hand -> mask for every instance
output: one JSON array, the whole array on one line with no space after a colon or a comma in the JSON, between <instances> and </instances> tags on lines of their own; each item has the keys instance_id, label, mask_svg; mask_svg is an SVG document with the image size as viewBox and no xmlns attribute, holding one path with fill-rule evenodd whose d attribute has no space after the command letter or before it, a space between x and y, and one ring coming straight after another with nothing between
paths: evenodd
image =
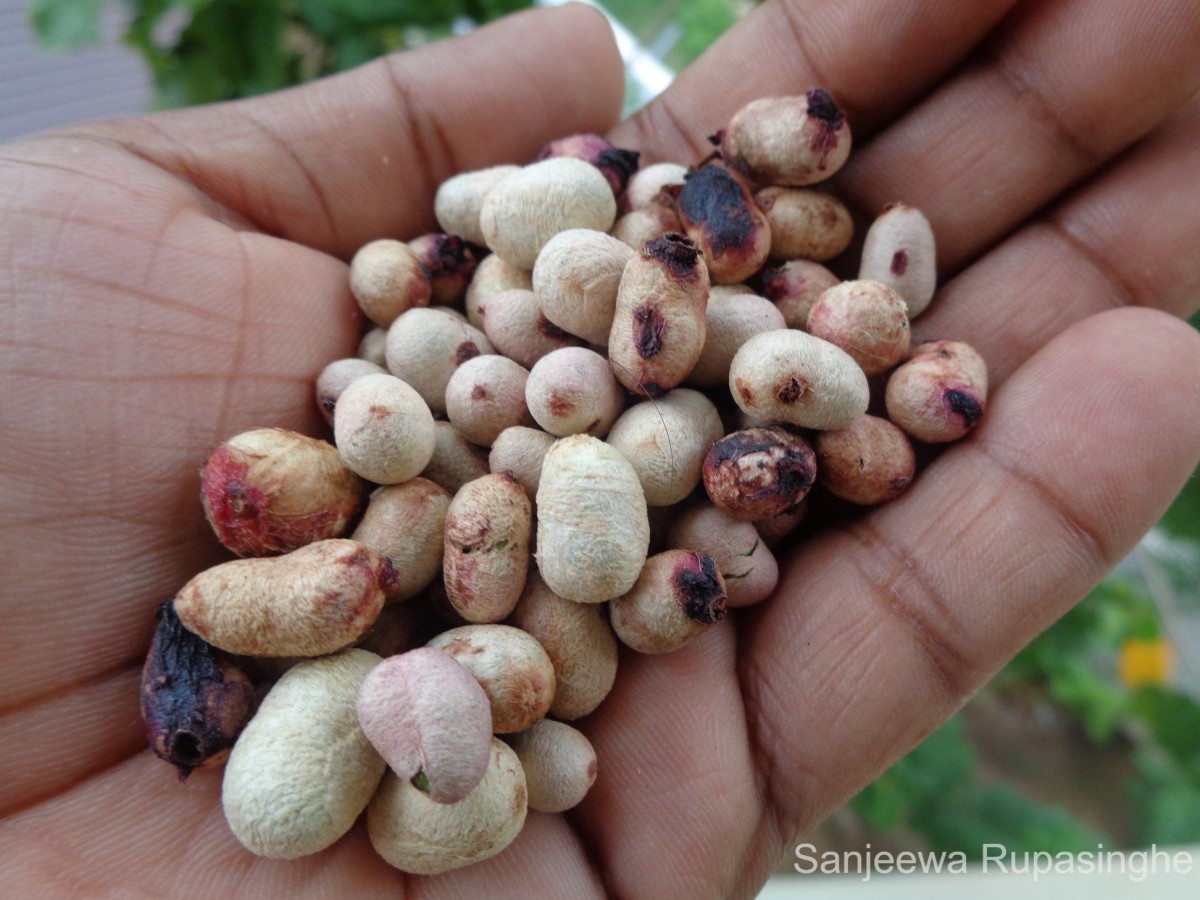
<instances>
[{"instance_id":1,"label":"hand","mask_svg":"<svg viewBox=\"0 0 1200 900\"><path fill-rule=\"evenodd\" d=\"M745 100L825 85L848 110L858 148L835 187L867 215L898 198L923 208L937 231L944 288L914 336L963 338L980 349L992 372L992 401L980 429L940 456L900 501L810 537L786 561L778 595L666 658L623 656L616 691L584 727L599 751L600 777L583 807L563 817L531 814L522 836L498 858L419 885L434 896L741 896L753 893L795 840L958 709L1009 657L1092 587L1158 518L1200 457L1200 338L1177 318L1200 305L1200 223L1193 206L1200 184L1200 10L1190 0L1037 2L932 0L773 2L750 14L660 100L611 135L651 160L698 160L709 135ZM244 428L268 424L320 433L310 383L325 362L352 352L361 322L348 295L345 260L368 239L429 231L434 187L453 171L527 159L552 136L614 126L622 92L620 64L602 21L582 7L520 15L474 34L289 92L247 102L88 125L0 149L0 297L3 301L3 631L0 640L0 849L6 890L16 896L77 893L272 896L398 892L404 877L375 857L361 828L320 856L283 864L250 856L227 831L219 806L219 772L199 771L185 783L145 750L136 687L156 607L198 570L224 558L200 515L196 473L213 444Z\"/></svg>"}]
</instances>

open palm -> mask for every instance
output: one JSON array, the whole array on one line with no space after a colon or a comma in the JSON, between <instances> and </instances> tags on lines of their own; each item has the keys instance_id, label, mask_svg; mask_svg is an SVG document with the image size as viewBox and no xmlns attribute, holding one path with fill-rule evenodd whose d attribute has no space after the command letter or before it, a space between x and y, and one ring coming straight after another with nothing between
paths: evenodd
<instances>
[{"instance_id":1,"label":"open palm","mask_svg":"<svg viewBox=\"0 0 1200 900\"><path fill-rule=\"evenodd\" d=\"M274 425L318 433L311 382L325 362L351 353L361 324L348 293L345 260L366 240L430 230L433 188L454 171L527 158L559 134L613 128L622 92L620 62L600 18L583 7L523 14L463 38L261 100L76 128L0 148L0 273L3 573L0 643L0 864L7 896L61 895L428 896L742 896L753 892L793 841L949 716L1013 654L1086 592L1156 520L1200 457L1200 338L1178 319L1200 306L1200 102L1200 7L1189 0L1028 2L774 0L751 14L647 111L612 129L613 140L655 159L694 161L707 152L704 139L747 99L824 85L848 111L858 147L836 188L867 216L896 199L922 207L937 230L944 288L914 337L967 339L983 353L993 376L992 404L979 430L944 454L899 502L815 534L785 561L778 594L666 658L623 656L615 692L582 726L598 748L601 775L584 805L566 816L531 815L518 841L494 860L434 879L408 879L375 858L361 825L327 852L291 863L259 859L242 850L221 819L218 772L199 771L185 784L145 750L135 688L157 605L198 570L224 558L199 512L197 472L213 444L249 426Z\"/></svg>"}]
</instances>

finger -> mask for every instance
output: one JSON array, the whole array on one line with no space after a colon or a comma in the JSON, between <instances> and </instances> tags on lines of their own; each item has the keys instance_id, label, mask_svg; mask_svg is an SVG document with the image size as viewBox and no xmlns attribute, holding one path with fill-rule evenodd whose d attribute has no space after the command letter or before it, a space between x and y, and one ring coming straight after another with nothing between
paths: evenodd
<instances>
[{"instance_id":1,"label":"finger","mask_svg":"<svg viewBox=\"0 0 1200 900\"><path fill-rule=\"evenodd\" d=\"M990 383L999 385L1052 335L1099 311L1129 305L1157 308L1178 316L1191 316L1200 306L1200 254L1200 217L1196 216L1194 198L1200 194L1200 96L1196 96L1158 131L1040 220L1022 229L949 283L926 315L913 322L914 341L957 335L975 346L988 362Z\"/></svg>"},{"instance_id":2,"label":"finger","mask_svg":"<svg viewBox=\"0 0 1200 900\"><path fill-rule=\"evenodd\" d=\"M442 41L416 51L389 56L358 69L310 85L259 98L117 122L102 127L102 133L183 178L260 229L346 258L365 242L385 235L405 239L435 227L431 203L436 186L452 173L504 162L525 163L547 141L571 132L607 130L618 118L623 94L622 67L608 24L593 10L574 3L564 8L531 11L505 18L464 37Z\"/></svg>"},{"instance_id":3,"label":"finger","mask_svg":"<svg viewBox=\"0 0 1200 900\"><path fill-rule=\"evenodd\" d=\"M1158 518L1200 459L1200 336L1176 319L1147 310L1119 310L1087 319L1045 347L997 393L979 432L938 459L902 499L805 545L789 563L778 594L742 635L742 675L756 745L767 751L763 772L779 818L763 822L762 838L779 846L812 825L947 718L1010 657L1093 586Z\"/></svg>"},{"instance_id":4,"label":"finger","mask_svg":"<svg viewBox=\"0 0 1200 900\"><path fill-rule=\"evenodd\" d=\"M761 810L761 797L754 778L737 675L735 637L731 622L720 623L685 647L662 657L622 652L617 683L603 704L580 725L597 750L598 772L595 784L572 818L596 858L610 896L721 897L735 896L734 883Z\"/></svg>"},{"instance_id":5,"label":"finger","mask_svg":"<svg viewBox=\"0 0 1200 900\"><path fill-rule=\"evenodd\" d=\"M837 180L838 189L854 206L873 212L898 199L920 207L934 225L941 271L956 271L1073 183L1143 136L1200 88L1200 6L1190 0L1160 0L1132 5L1121 0L1066 0L1023 5L989 48L987 58L963 72L854 155ZM1136 65L1114 65L1113 60L1137 60Z\"/></svg>"},{"instance_id":6,"label":"finger","mask_svg":"<svg viewBox=\"0 0 1200 900\"><path fill-rule=\"evenodd\" d=\"M888 5L884 22L879 4L860 0L773 0L754 9L680 76L662 96L611 133L615 143L640 149L648 158L691 162L712 150L705 137L724 126L731 114L750 100L764 96L797 94L814 85L824 86L847 111L856 134L866 134L955 66L1000 19L1016 0L992 0L964 3L954 0L903 0Z\"/></svg>"}]
</instances>

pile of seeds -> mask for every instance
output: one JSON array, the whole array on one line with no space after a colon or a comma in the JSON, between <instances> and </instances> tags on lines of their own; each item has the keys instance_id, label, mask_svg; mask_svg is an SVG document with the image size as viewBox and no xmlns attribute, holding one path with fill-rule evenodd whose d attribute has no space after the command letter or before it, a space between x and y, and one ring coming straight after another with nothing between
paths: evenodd
<instances>
[{"instance_id":1,"label":"pile of seeds","mask_svg":"<svg viewBox=\"0 0 1200 900\"><path fill-rule=\"evenodd\" d=\"M913 441L939 443L959 439L979 420L987 396L986 366L967 344L946 340L910 348L909 323L933 298L936 274L933 233L920 211L897 203L881 213L866 233L858 279L842 281L824 266L853 241L852 217L835 195L813 187L844 164L852 142L844 116L824 90L761 100L744 106L713 139L715 154L693 167L663 162L638 170L638 154L585 134L554 141L532 162L456 175L438 189L435 214L445 233L368 243L350 264L351 291L372 324L355 358L332 361L317 378L317 401L333 432L333 443L270 427L237 434L215 449L202 472L202 506L219 540L240 558L200 573L163 606L143 677L143 710L152 749L186 774L226 759L222 804L232 832L252 853L283 859L319 852L343 835L365 809L371 842L385 860L408 873L435 874L500 853L520 831L528 808L558 813L579 803L596 779L597 754L574 722L596 709L615 683L619 642L642 654L670 653L774 591L779 571L772 550L797 526L814 483L847 503L869 506L898 497L915 476Z\"/></svg>"}]
</instances>

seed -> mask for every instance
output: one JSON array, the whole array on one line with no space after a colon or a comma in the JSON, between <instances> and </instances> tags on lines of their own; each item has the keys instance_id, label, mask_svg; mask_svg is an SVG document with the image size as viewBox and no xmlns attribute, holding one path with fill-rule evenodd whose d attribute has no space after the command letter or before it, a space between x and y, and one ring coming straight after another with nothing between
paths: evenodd
<instances>
[{"instance_id":1,"label":"seed","mask_svg":"<svg viewBox=\"0 0 1200 900\"><path fill-rule=\"evenodd\" d=\"M432 294L431 302L440 305L461 305L467 288L485 250L455 234L431 233L423 235L408 242L408 247L413 251L429 278Z\"/></svg>"},{"instance_id":2,"label":"seed","mask_svg":"<svg viewBox=\"0 0 1200 900\"><path fill-rule=\"evenodd\" d=\"M882 283L871 281L848 281L839 284L823 292L814 303L809 313L807 324L808 332L841 348L854 359L868 376L878 375L890 370L903 360L908 352L910 337L909 323L904 302L900 295Z\"/></svg>"},{"instance_id":3,"label":"seed","mask_svg":"<svg viewBox=\"0 0 1200 900\"><path fill-rule=\"evenodd\" d=\"M400 484L385 486L373 494L362 519L350 538L390 559L395 570L396 589L392 599L401 600L413 597L430 584L442 572L442 544L446 514L452 496L446 489L423 477L417 477Z\"/></svg>"},{"instance_id":4,"label":"seed","mask_svg":"<svg viewBox=\"0 0 1200 900\"><path fill-rule=\"evenodd\" d=\"M487 449L470 442L451 422L435 421L434 426L435 447L433 455L426 467L422 470L421 475L440 486L454 496L465 484L489 473Z\"/></svg>"},{"instance_id":5,"label":"seed","mask_svg":"<svg viewBox=\"0 0 1200 900\"><path fill-rule=\"evenodd\" d=\"M531 499L535 498L540 479L543 459L546 452L554 442L555 437L539 429L520 426L513 426L502 431L492 444L489 456L489 468L494 473L504 472L513 476Z\"/></svg>"},{"instance_id":6,"label":"seed","mask_svg":"<svg viewBox=\"0 0 1200 900\"><path fill-rule=\"evenodd\" d=\"M367 360L358 358L338 359L327 365L318 376L316 383L316 396L318 407L328 424L332 426L337 400L348 385L362 376L372 374L388 374L381 366Z\"/></svg>"},{"instance_id":7,"label":"seed","mask_svg":"<svg viewBox=\"0 0 1200 900\"><path fill-rule=\"evenodd\" d=\"M829 93L820 88L812 88L802 96L762 98L746 104L731 119L726 129L713 138L726 162L749 179L769 185L804 186L830 178L845 162L851 149L851 133L843 112L836 105Z\"/></svg>"},{"instance_id":8,"label":"seed","mask_svg":"<svg viewBox=\"0 0 1200 900\"><path fill-rule=\"evenodd\" d=\"M839 283L839 278L819 263L804 260L791 260L778 267L768 267L761 272L762 294L774 302L784 317L786 328L805 330L811 306L820 294Z\"/></svg>"},{"instance_id":9,"label":"seed","mask_svg":"<svg viewBox=\"0 0 1200 900\"><path fill-rule=\"evenodd\" d=\"M676 207L685 233L702 251L711 281L716 284L734 284L750 278L766 261L771 245L770 225L742 179L719 162L714 161L688 173L682 189L669 189L676 198Z\"/></svg>"},{"instance_id":10,"label":"seed","mask_svg":"<svg viewBox=\"0 0 1200 900\"><path fill-rule=\"evenodd\" d=\"M760 537L754 524L740 520L726 512L704 502L683 512L667 532L667 545L673 548L689 549L712 556L724 580L728 607L750 606L768 597L775 590L779 573L776 559Z\"/></svg>"},{"instance_id":11,"label":"seed","mask_svg":"<svg viewBox=\"0 0 1200 900\"><path fill-rule=\"evenodd\" d=\"M497 355L487 355L468 360L454 372L446 388L446 406L450 421L466 439L476 444L487 448L506 427L531 424L533 421L526 406L525 393L528 371L512 359Z\"/></svg>"},{"instance_id":12,"label":"seed","mask_svg":"<svg viewBox=\"0 0 1200 900\"><path fill-rule=\"evenodd\" d=\"M444 232L460 236L466 240L476 244L485 244L486 240L480 224L480 214L486 195L496 184L520 170L518 165L501 165L480 170L462 173L452 177L441 184L435 196L435 216Z\"/></svg>"},{"instance_id":13,"label":"seed","mask_svg":"<svg viewBox=\"0 0 1200 900\"><path fill-rule=\"evenodd\" d=\"M771 301L750 292L748 288L740 286L718 286L711 290L706 310L706 325L705 342L699 358L685 381L687 385L703 388L719 388L728 384L730 366L737 351L749 338L757 334L787 327L783 315ZM729 287L740 288L732 292Z\"/></svg>"},{"instance_id":14,"label":"seed","mask_svg":"<svg viewBox=\"0 0 1200 900\"><path fill-rule=\"evenodd\" d=\"M335 414L334 431L338 452L345 465L367 480L382 484L403 482L421 473L433 455L435 436L433 416L422 397L407 383L389 374L363 376L346 388L339 399Z\"/></svg>"},{"instance_id":15,"label":"seed","mask_svg":"<svg viewBox=\"0 0 1200 900\"><path fill-rule=\"evenodd\" d=\"M534 158L538 161L559 157L570 157L582 160L594 166L603 174L615 196L619 196L625 189L630 178L638 169L639 152L616 147L600 135L592 133L580 133L549 142Z\"/></svg>"},{"instance_id":16,"label":"seed","mask_svg":"<svg viewBox=\"0 0 1200 900\"><path fill-rule=\"evenodd\" d=\"M412 309L399 317L387 331L387 370L414 388L435 415L445 414L445 389L454 370L465 361L474 357L494 353L494 349L482 331L468 324L450 310L443 308Z\"/></svg>"},{"instance_id":17,"label":"seed","mask_svg":"<svg viewBox=\"0 0 1200 900\"><path fill-rule=\"evenodd\" d=\"M476 328L482 330L484 326L484 314L487 302L494 296L504 291L514 289L533 290L531 271L510 265L494 253L485 257L479 264L466 292L466 313L469 323Z\"/></svg>"},{"instance_id":18,"label":"seed","mask_svg":"<svg viewBox=\"0 0 1200 900\"><path fill-rule=\"evenodd\" d=\"M704 461L703 478L706 492L713 503L736 518L746 521L756 521L794 510L806 496L816 477L817 469L814 451L803 438L782 428L773 426L748 428L730 434L713 444Z\"/></svg>"},{"instance_id":19,"label":"seed","mask_svg":"<svg viewBox=\"0 0 1200 900\"><path fill-rule=\"evenodd\" d=\"M884 419L866 415L845 429L822 432L815 436L814 443L819 469L819 483L839 498L860 505L876 505L894 499L910 485L915 471L915 458L911 444L901 429Z\"/></svg>"},{"instance_id":20,"label":"seed","mask_svg":"<svg viewBox=\"0 0 1200 900\"><path fill-rule=\"evenodd\" d=\"M535 421L548 433L561 437L581 433L601 437L606 434L622 411L626 394L614 377L608 361L594 351L584 348L564 348L547 354L533 366L526 384L526 404Z\"/></svg>"},{"instance_id":21,"label":"seed","mask_svg":"<svg viewBox=\"0 0 1200 900\"><path fill-rule=\"evenodd\" d=\"M918 209L898 203L887 207L868 229L863 247L859 278L879 281L894 289L904 300L910 320L921 314L929 305L935 293L937 276L935 239L929 222Z\"/></svg>"},{"instance_id":22,"label":"seed","mask_svg":"<svg viewBox=\"0 0 1200 900\"><path fill-rule=\"evenodd\" d=\"M597 344L607 344L615 309L618 287L627 264L634 254L633 250L615 237L593 230L573 229L559 233L548 242L539 254L533 269L533 289L541 311L549 321L567 332Z\"/></svg>"},{"instance_id":23,"label":"seed","mask_svg":"<svg viewBox=\"0 0 1200 900\"><path fill-rule=\"evenodd\" d=\"M631 176L622 199L621 210L626 213L639 209L655 202L663 188L671 186L682 186L688 171L687 167L679 163L663 162L644 167Z\"/></svg>"},{"instance_id":24,"label":"seed","mask_svg":"<svg viewBox=\"0 0 1200 900\"><path fill-rule=\"evenodd\" d=\"M988 383L986 365L977 352L966 343L953 341L939 341L920 345L913 350L908 361L894 371L888 381L885 398L889 418L913 438L928 443L940 443L958 440L978 423L986 403Z\"/></svg>"},{"instance_id":25,"label":"seed","mask_svg":"<svg viewBox=\"0 0 1200 900\"><path fill-rule=\"evenodd\" d=\"M565 331L546 317L533 290L513 289L491 296L481 314L484 332L498 352L528 369L550 352L565 347L582 345L583 340Z\"/></svg>"},{"instance_id":26,"label":"seed","mask_svg":"<svg viewBox=\"0 0 1200 900\"><path fill-rule=\"evenodd\" d=\"M597 774L597 760L595 751L588 739L576 729L561 722L545 719L523 732L512 736L509 742L521 762L526 777L529 808L546 813L559 813L575 807L584 798L594 782Z\"/></svg>"},{"instance_id":27,"label":"seed","mask_svg":"<svg viewBox=\"0 0 1200 900\"><path fill-rule=\"evenodd\" d=\"M853 237L853 222L844 204L832 195L817 190L777 187L768 187L755 194L755 201L766 216L771 236L769 261L779 263L794 259L803 259L821 262L835 257L848 247Z\"/></svg>"},{"instance_id":28,"label":"seed","mask_svg":"<svg viewBox=\"0 0 1200 900\"><path fill-rule=\"evenodd\" d=\"M402 313L411 308L429 306L432 290L428 273L415 252L404 243L388 239L380 239L369 243L360 248L352 259L350 269L350 285L352 293L365 315L378 326L387 327Z\"/></svg>"},{"instance_id":29,"label":"seed","mask_svg":"<svg viewBox=\"0 0 1200 900\"><path fill-rule=\"evenodd\" d=\"M614 631L622 643L639 652L650 654L668 653L681 648L725 616L725 584L712 556L687 550L668 550L650 557L631 590L610 603L610 618Z\"/></svg>"}]
</instances>

